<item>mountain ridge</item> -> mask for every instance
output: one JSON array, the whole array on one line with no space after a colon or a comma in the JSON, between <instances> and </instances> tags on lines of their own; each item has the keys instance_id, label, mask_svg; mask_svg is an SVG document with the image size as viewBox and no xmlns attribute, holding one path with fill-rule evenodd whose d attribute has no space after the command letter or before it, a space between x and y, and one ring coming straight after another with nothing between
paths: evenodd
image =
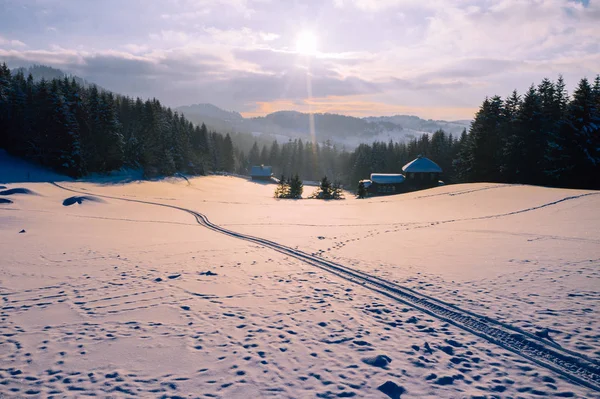
<instances>
[{"instance_id":1,"label":"mountain ridge","mask_svg":"<svg viewBox=\"0 0 600 399\"><path fill-rule=\"evenodd\" d=\"M178 107L174 109L182 113L191 121L198 124L204 123L211 129L228 132L250 133L256 136L270 136L282 142L292 139L312 138L313 134L319 142L329 141L351 147L355 147L364 142L380 141L389 141L404 142L425 134L431 134L441 129L450 134L457 136L461 134L464 129L469 129L471 121L461 120L450 121L425 119L412 115L357 117L334 113L313 113L314 133L311 127L309 114L293 110L283 110L256 117L245 118L239 112L224 110L212 104L205 103Z\"/></svg>"}]
</instances>

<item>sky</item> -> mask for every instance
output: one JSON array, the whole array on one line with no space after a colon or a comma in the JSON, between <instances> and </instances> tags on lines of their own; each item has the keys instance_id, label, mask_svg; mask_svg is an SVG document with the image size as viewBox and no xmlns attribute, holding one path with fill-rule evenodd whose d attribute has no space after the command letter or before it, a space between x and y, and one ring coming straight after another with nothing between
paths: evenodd
<instances>
[{"instance_id":1,"label":"sky","mask_svg":"<svg viewBox=\"0 0 600 399\"><path fill-rule=\"evenodd\" d=\"M206 102L250 117L281 110L339 113L356 116L408 114L433 119L471 119L485 97L494 95L507 96L515 89L522 93L545 77L555 80L561 73L571 91L582 77L593 79L600 71L600 0L166 0L0 0L0 61L14 67L37 63L60 68L117 93L156 99L171 107Z\"/></svg>"}]
</instances>

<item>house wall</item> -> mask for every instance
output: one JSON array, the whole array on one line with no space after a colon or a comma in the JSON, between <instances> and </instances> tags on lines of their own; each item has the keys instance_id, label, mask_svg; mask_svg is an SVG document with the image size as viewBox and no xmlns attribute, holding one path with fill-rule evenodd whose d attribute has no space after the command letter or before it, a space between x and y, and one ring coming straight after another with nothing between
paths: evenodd
<instances>
[{"instance_id":1,"label":"house wall","mask_svg":"<svg viewBox=\"0 0 600 399\"><path fill-rule=\"evenodd\" d=\"M439 173L417 173L411 172L413 173L406 173L406 184L412 188L420 188L433 187L438 186L438 181L440 180L441 174Z\"/></svg>"},{"instance_id":2,"label":"house wall","mask_svg":"<svg viewBox=\"0 0 600 399\"><path fill-rule=\"evenodd\" d=\"M374 182L368 187L367 192L374 195L386 195L402 193L406 191L405 183L383 184L379 184Z\"/></svg>"}]
</instances>

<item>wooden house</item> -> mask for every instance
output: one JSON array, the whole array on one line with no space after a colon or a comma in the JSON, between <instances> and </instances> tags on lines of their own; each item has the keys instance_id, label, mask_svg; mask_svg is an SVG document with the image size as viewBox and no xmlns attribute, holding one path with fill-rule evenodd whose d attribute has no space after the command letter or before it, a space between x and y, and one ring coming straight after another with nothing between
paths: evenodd
<instances>
[{"instance_id":1,"label":"wooden house","mask_svg":"<svg viewBox=\"0 0 600 399\"><path fill-rule=\"evenodd\" d=\"M271 180L272 174L272 168L273 167L269 166L259 165L261 166L252 166L250 175L252 180L261 180L265 181Z\"/></svg>"},{"instance_id":2,"label":"wooden house","mask_svg":"<svg viewBox=\"0 0 600 399\"><path fill-rule=\"evenodd\" d=\"M405 177L401 174L394 174L372 173L370 176L370 181L362 181L366 189L369 194L376 195L397 194L405 191L404 186Z\"/></svg>"},{"instance_id":3,"label":"wooden house","mask_svg":"<svg viewBox=\"0 0 600 399\"><path fill-rule=\"evenodd\" d=\"M440 178L443 171L436 163L425 157L419 156L419 157L405 165L402 169L406 178L406 182L407 188L411 190L439 186L437 185L444 184L440 182Z\"/></svg>"}]
</instances>

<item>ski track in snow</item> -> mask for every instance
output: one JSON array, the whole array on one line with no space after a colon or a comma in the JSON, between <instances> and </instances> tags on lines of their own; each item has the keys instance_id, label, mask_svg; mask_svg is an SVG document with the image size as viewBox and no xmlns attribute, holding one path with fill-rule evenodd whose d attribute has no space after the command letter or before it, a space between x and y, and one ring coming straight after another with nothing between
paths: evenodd
<instances>
[{"instance_id":1,"label":"ski track in snow","mask_svg":"<svg viewBox=\"0 0 600 399\"><path fill-rule=\"evenodd\" d=\"M101 197L171 208L186 212L194 216L198 223L211 230L236 238L255 243L292 257L405 304L487 340L492 343L519 355L576 383L600 392L600 362L577 352L565 349L551 341L544 339L518 328L472 312L371 275L268 240L231 231L211 223L205 215L182 207L154 202L94 194ZM588 193L571 196L537 206L516 211L493 215L442 221L435 224L488 219L504 217L533 211L569 201L600 193ZM61 189L77 193L81 192L52 182Z\"/></svg>"}]
</instances>

